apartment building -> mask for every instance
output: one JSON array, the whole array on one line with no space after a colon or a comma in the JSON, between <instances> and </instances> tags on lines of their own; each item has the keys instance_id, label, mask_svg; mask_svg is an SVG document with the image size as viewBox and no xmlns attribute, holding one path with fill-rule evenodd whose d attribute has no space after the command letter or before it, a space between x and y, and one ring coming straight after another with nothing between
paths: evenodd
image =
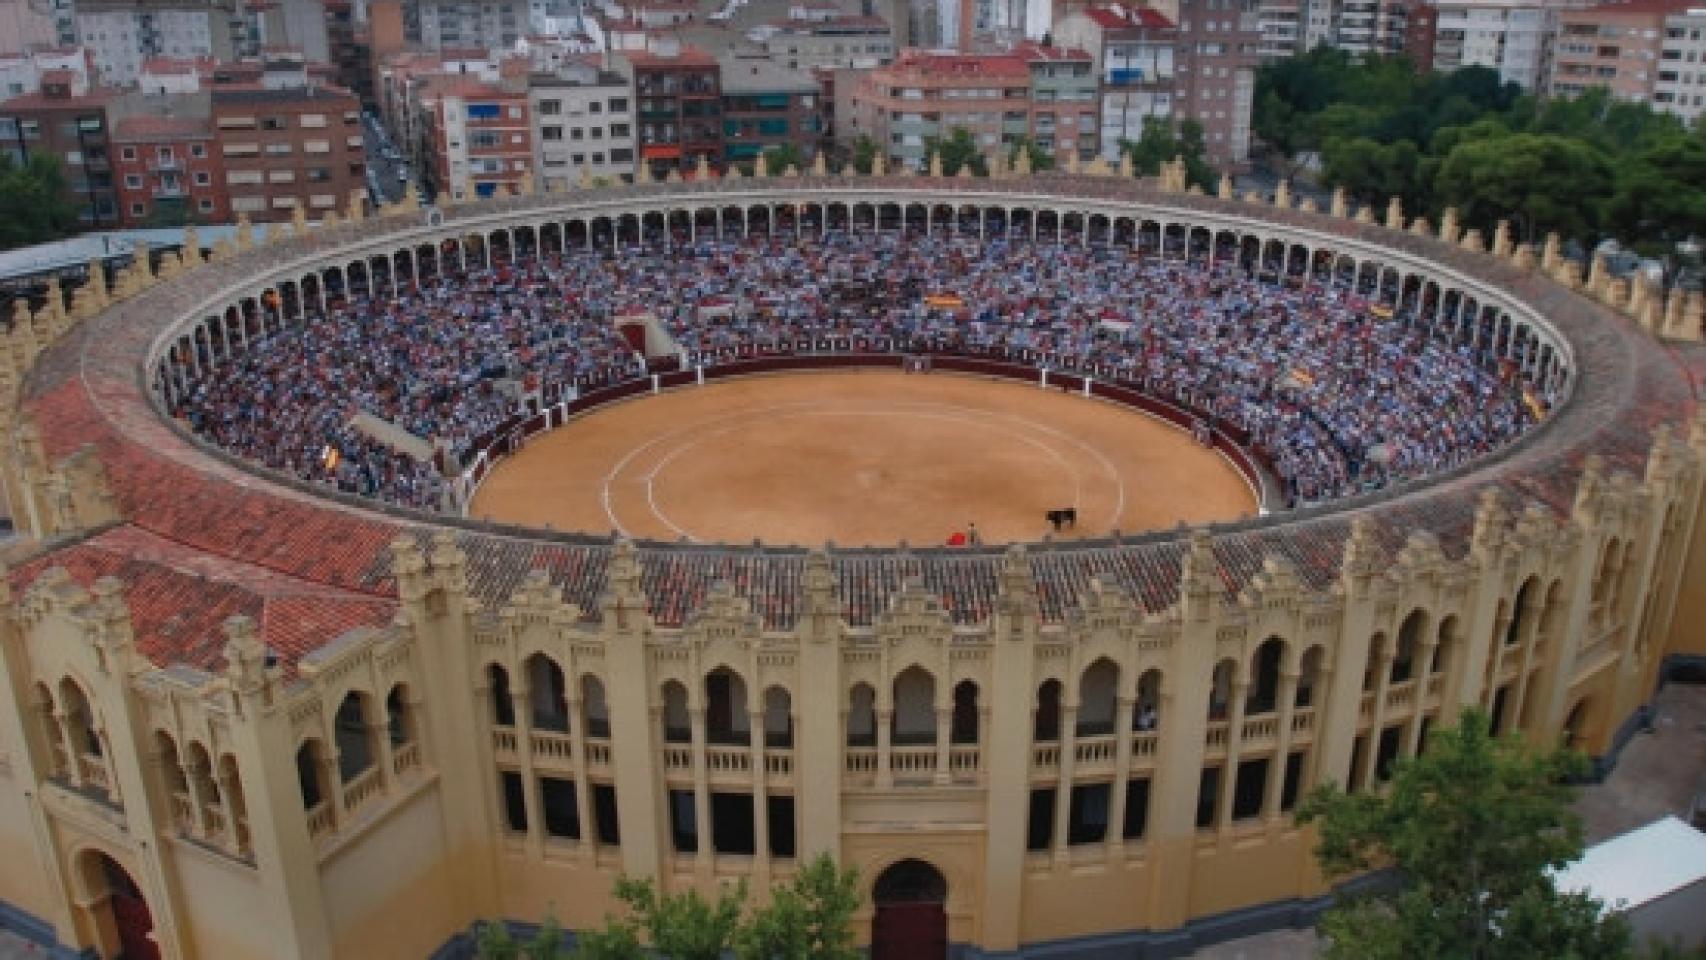
<instances>
[{"instance_id":1,"label":"apartment building","mask_svg":"<svg viewBox=\"0 0 1706 960\"><path fill-rule=\"evenodd\" d=\"M310 219L319 219L328 209L342 211L352 194L365 189L365 158L358 101L351 92L336 86L308 84L305 73L296 73L301 85L285 85L277 76L262 83L218 84L211 91L213 117L233 215L246 214L256 222L291 220L295 207L304 207Z\"/></svg>"},{"instance_id":2,"label":"apartment building","mask_svg":"<svg viewBox=\"0 0 1706 960\"><path fill-rule=\"evenodd\" d=\"M1178 120L1194 119L1203 126L1207 159L1218 166L1236 168L1249 160L1250 122L1254 96L1255 71L1259 62L1262 37L1260 15L1256 0L1179 0L1177 15L1176 86L1172 112Z\"/></svg>"},{"instance_id":3,"label":"apartment building","mask_svg":"<svg viewBox=\"0 0 1706 960\"><path fill-rule=\"evenodd\" d=\"M889 22L881 17L849 15L820 20L789 19L774 22L761 32L760 47L775 61L793 69L868 69L893 62L896 49Z\"/></svg>"},{"instance_id":4,"label":"apartment building","mask_svg":"<svg viewBox=\"0 0 1706 960\"><path fill-rule=\"evenodd\" d=\"M210 84L219 66L211 57L191 58L155 57L144 62L138 77L138 88L143 94L164 95L194 93Z\"/></svg>"},{"instance_id":5,"label":"apartment building","mask_svg":"<svg viewBox=\"0 0 1706 960\"><path fill-rule=\"evenodd\" d=\"M728 56L720 59L724 145L723 168L735 165L750 168L765 152L791 144L807 162L827 147L829 132L820 82L810 73L781 66L768 60Z\"/></svg>"},{"instance_id":6,"label":"apartment building","mask_svg":"<svg viewBox=\"0 0 1706 960\"><path fill-rule=\"evenodd\" d=\"M1619 100L1646 103L1652 99L1665 38L1665 19L1670 12L1684 9L1684 4L1673 0L1637 0L1628 3L1608 4L1585 9L1556 11L1556 30L1552 43L1547 92L1555 96L1573 96L1593 87L1604 87Z\"/></svg>"},{"instance_id":7,"label":"apartment building","mask_svg":"<svg viewBox=\"0 0 1706 960\"><path fill-rule=\"evenodd\" d=\"M523 87L505 85L463 75L439 75L428 77L418 96L421 144L426 153L421 162L421 174L434 194L458 200L486 197L520 189L524 178L532 172L534 160L533 133L528 91Z\"/></svg>"},{"instance_id":8,"label":"apartment building","mask_svg":"<svg viewBox=\"0 0 1706 960\"><path fill-rule=\"evenodd\" d=\"M112 89L96 88L79 93L74 73L64 70L51 70L41 75L39 91L0 101L0 154L20 163L34 153L58 158L64 173L66 197L77 209L81 223L90 228L117 227L119 218L111 155L111 111L122 95Z\"/></svg>"},{"instance_id":9,"label":"apartment building","mask_svg":"<svg viewBox=\"0 0 1706 960\"><path fill-rule=\"evenodd\" d=\"M414 0L403 5L404 36L410 47L429 50L475 47L513 49L518 41L530 32L530 0Z\"/></svg>"},{"instance_id":10,"label":"apartment building","mask_svg":"<svg viewBox=\"0 0 1706 960\"><path fill-rule=\"evenodd\" d=\"M1029 136L1038 148L1055 157L1057 164L1064 166L1074 154L1082 161L1093 160L1100 150L1098 93L1099 82L1090 54L1083 50L1024 43L1012 51L1025 62L1029 72Z\"/></svg>"},{"instance_id":11,"label":"apartment building","mask_svg":"<svg viewBox=\"0 0 1706 960\"><path fill-rule=\"evenodd\" d=\"M1008 149L1022 138L1031 138L1064 165L1070 156L1093 157L1098 148L1097 76L1089 52L1023 43L1010 52L999 54L962 54L943 51L904 50L893 64L854 76L847 109L850 135L870 135L886 152L889 162L922 170L928 159L928 142L962 128L970 133L986 156Z\"/></svg>"},{"instance_id":12,"label":"apartment building","mask_svg":"<svg viewBox=\"0 0 1706 960\"><path fill-rule=\"evenodd\" d=\"M1121 140L1139 140L1147 123L1171 121L1175 93L1177 30L1172 21L1155 9L1112 4L1073 12L1056 24L1055 37L1061 45L1086 50L1101 88L1098 151L1109 161L1117 160Z\"/></svg>"},{"instance_id":13,"label":"apartment building","mask_svg":"<svg viewBox=\"0 0 1706 960\"><path fill-rule=\"evenodd\" d=\"M187 222L224 223L232 219L224 165L211 113L210 92L150 97L154 110L115 121L112 138L116 189L121 220L125 226L174 225Z\"/></svg>"},{"instance_id":14,"label":"apartment building","mask_svg":"<svg viewBox=\"0 0 1706 960\"><path fill-rule=\"evenodd\" d=\"M632 181L636 166L637 146L632 78L602 65L598 57L566 62L552 73L535 73L528 82L529 113L531 118L534 165L540 185L547 188L564 187L578 182L583 171L593 177L622 182Z\"/></svg>"},{"instance_id":15,"label":"apartment building","mask_svg":"<svg viewBox=\"0 0 1706 960\"><path fill-rule=\"evenodd\" d=\"M17 56L36 49L52 47L60 43L52 4L43 0L0 0L0 56Z\"/></svg>"},{"instance_id":16,"label":"apartment building","mask_svg":"<svg viewBox=\"0 0 1706 960\"><path fill-rule=\"evenodd\" d=\"M662 176L673 170L693 170L703 156L714 168L722 165L725 151L721 110L721 68L718 60L707 52L666 36L653 38L647 50L624 50L622 54L634 77L641 172L650 177Z\"/></svg>"},{"instance_id":17,"label":"apartment building","mask_svg":"<svg viewBox=\"0 0 1706 960\"><path fill-rule=\"evenodd\" d=\"M213 57L222 61L234 58L239 52L238 40L244 35L240 17L235 16L235 0L77 0L75 10L77 41L90 50L101 84L119 88L136 84L144 62L153 57Z\"/></svg>"},{"instance_id":18,"label":"apartment building","mask_svg":"<svg viewBox=\"0 0 1706 960\"><path fill-rule=\"evenodd\" d=\"M1687 9L1674 11L1666 16L1659 66L1651 103L1656 109L1674 114L1691 124L1700 124L1702 114L1706 112L1706 5L1698 5Z\"/></svg>"},{"instance_id":19,"label":"apartment building","mask_svg":"<svg viewBox=\"0 0 1706 960\"><path fill-rule=\"evenodd\" d=\"M1437 17L1432 64L1435 70L1448 71L1467 66L1484 66L1498 71L1502 82L1516 83L1526 90L1540 90L1546 78L1545 66L1555 22L1555 9L1542 0L1434 0Z\"/></svg>"},{"instance_id":20,"label":"apartment building","mask_svg":"<svg viewBox=\"0 0 1706 960\"><path fill-rule=\"evenodd\" d=\"M0 55L0 99L40 92L43 77L50 75L67 79L73 95L79 96L87 93L91 85L91 69L89 56L82 48L61 49L43 48L22 53Z\"/></svg>"}]
</instances>

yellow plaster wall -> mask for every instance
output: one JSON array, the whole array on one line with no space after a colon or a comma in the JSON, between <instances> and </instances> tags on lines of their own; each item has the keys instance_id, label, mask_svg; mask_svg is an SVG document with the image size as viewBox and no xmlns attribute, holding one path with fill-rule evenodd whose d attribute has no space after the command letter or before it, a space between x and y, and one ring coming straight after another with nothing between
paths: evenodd
<instances>
[{"instance_id":1,"label":"yellow plaster wall","mask_svg":"<svg viewBox=\"0 0 1706 960\"><path fill-rule=\"evenodd\" d=\"M251 868L197 849L186 840L167 840L184 902L196 905L195 909L183 912L187 935L196 956L210 960L239 960L276 957L276 943L269 933L270 915L264 904L265 893Z\"/></svg>"},{"instance_id":2,"label":"yellow plaster wall","mask_svg":"<svg viewBox=\"0 0 1706 960\"><path fill-rule=\"evenodd\" d=\"M425 956L468 923L456 906L441 837L441 814L436 791L426 791L411 802L390 812L364 836L362 843L321 865L324 900L338 956L359 960L367 958Z\"/></svg>"}]
</instances>

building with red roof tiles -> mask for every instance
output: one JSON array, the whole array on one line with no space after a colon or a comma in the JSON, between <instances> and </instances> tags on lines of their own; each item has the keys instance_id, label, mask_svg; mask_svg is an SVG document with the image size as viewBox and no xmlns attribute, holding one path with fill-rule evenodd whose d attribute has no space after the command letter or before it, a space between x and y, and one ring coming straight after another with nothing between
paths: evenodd
<instances>
[{"instance_id":1,"label":"building with red roof tiles","mask_svg":"<svg viewBox=\"0 0 1706 960\"><path fill-rule=\"evenodd\" d=\"M1111 162L1118 159L1120 141L1138 141L1150 123L1172 124L1174 102L1178 37L1174 24L1161 12L1149 7L1128 7L1116 5L1090 7L1070 12L1057 21L1055 33L1059 43L1081 47L1090 53L1101 88L1101 110L1098 135L1100 155Z\"/></svg>"}]
</instances>

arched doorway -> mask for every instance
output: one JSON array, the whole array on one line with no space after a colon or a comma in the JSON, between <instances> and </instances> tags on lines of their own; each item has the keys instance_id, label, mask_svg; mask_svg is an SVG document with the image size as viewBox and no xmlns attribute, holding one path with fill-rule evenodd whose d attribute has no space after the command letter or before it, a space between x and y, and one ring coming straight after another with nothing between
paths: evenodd
<instances>
[{"instance_id":1,"label":"arched doorway","mask_svg":"<svg viewBox=\"0 0 1706 960\"><path fill-rule=\"evenodd\" d=\"M79 858L78 867L87 900L94 915L97 954L105 960L159 960L161 954L152 936L153 924L150 910L138 886L122 865L100 851L87 851Z\"/></svg>"},{"instance_id":2,"label":"arched doorway","mask_svg":"<svg viewBox=\"0 0 1706 960\"><path fill-rule=\"evenodd\" d=\"M947 953L946 881L937 869L922 860L906 859L891 865L879 875L873 890L874 914L870 960L945 960Z\"/></svg>"}]
</instances>

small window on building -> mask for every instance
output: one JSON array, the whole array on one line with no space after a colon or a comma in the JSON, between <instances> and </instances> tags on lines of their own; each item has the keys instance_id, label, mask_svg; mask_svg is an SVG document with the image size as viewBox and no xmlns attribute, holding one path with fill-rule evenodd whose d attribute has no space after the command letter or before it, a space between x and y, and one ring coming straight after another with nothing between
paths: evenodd
<instances>
[{"instance_id":1,"label":"small window on building","mask_svg":"<svg viewBox=\"0 0 1706 960\"><path fill-rule=\"evenodd\" d=\"M121 148L121 159L127 161L133 161L137 159L137 153L134 147L125 146Z\"/></svg>"}]
</instances>

